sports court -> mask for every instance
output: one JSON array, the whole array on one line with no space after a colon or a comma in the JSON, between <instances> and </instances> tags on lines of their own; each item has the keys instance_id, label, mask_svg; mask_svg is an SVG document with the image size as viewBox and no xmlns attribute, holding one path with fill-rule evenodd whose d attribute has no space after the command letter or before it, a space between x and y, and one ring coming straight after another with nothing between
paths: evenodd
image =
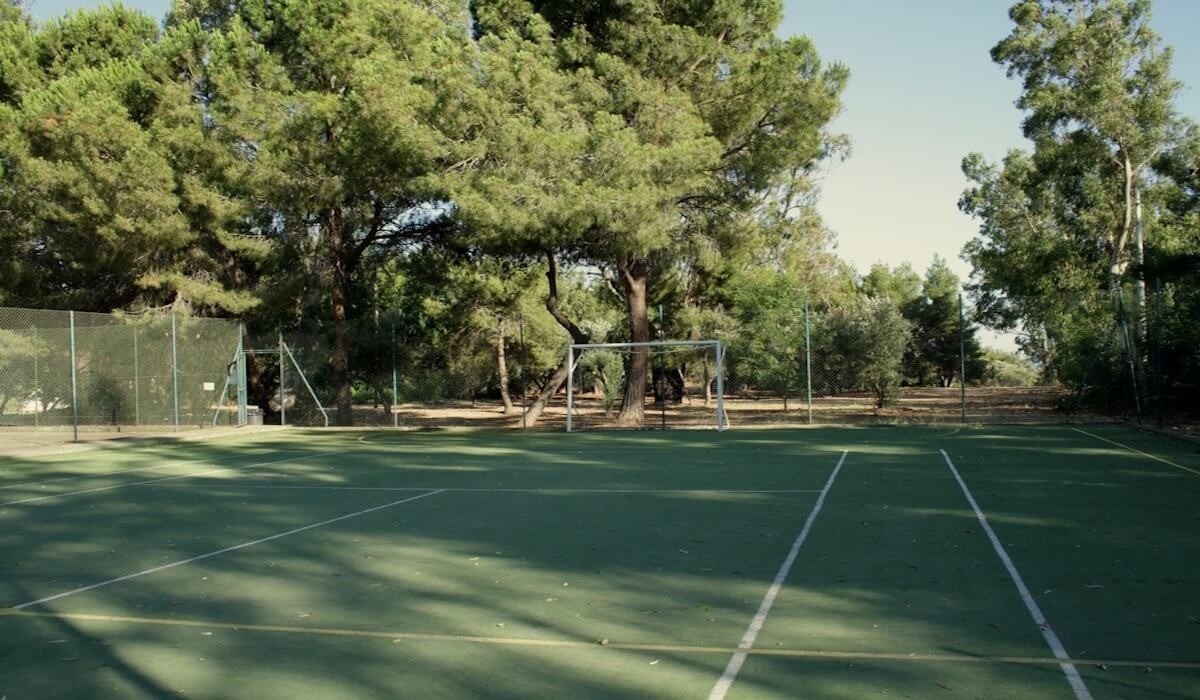
<instances>
[{"instance_id":1,"label":"sports court","mask_svg":"<svg viewBox=\"0 0 1200 700\"><path fill-rule=\"evenodd\" d=\"M587 433L278 431L202 442L124 446L52 456L5 459L0 486L0 697L514 697L847 698L878 697L1198 698L1200 691L1200 457L1193 446L1123 427L1057 425Z\"/></svg>"}]
</instances>

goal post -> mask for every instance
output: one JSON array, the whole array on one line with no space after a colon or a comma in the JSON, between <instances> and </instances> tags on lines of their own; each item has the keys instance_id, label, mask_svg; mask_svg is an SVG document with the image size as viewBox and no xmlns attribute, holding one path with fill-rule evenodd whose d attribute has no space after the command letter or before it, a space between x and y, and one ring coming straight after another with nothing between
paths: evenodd
<instances>
[{"instance_id":1,"label":"goal post","mask_svg":"<svg viewBox=\"0 0 1200 700\"><path fill-rule=\"evenodd\" d=\"M667 427L668 405L673 400L664 394L672 393L678 405L670 409L672 423L691 421L691 424L723 431L729 427L724 401L725 345L718 340L674 340L641 342L572 344L568 347L567 407L566 432L576 432L588 428L587 414L596 416L598 403L603 406L604 416L611 418L617 391L624 388L624 374L629 357L643 347L649 354L647 375L654 388L657 409L647 405L646 423L650 422L653 411L658 409L662 428ZM581 408L581 375L586 372L597 388L587 399L592 405L586 409ZM690 378L703 384L703 406L697 406L700 397L692 395L689 385ZM674 382L670 382L667 373L667 362ZM669 383L674 391L664 390Z\"/></svg>"}]
</instances>

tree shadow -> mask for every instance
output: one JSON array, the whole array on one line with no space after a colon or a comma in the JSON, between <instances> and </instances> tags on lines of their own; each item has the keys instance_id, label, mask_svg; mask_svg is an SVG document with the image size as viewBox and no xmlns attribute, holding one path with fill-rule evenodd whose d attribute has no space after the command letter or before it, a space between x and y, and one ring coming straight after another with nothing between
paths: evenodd
<instances>
[{"instance_id":1,"label":"tree shadow","mask_svg":"<svg viewBox=\"0 0 1200 700\"><path fill-rule=\"evenodd\" d=\"M182 480L179 487L144 486L0 509L3 604L14 604L405 498L404 493L246 488L255 485L560 489L556 491L453 491L38 606L37 610L218 624L215 628L115 621L2 617L11 651L0 658L0 694L50 696L140 695L267 696L670 697L705 695L729 659L722 652L614 649L599 641L734 648L815 501L815 493L733 493L752 489L820 489L843 448L854 448L759 640L766 648L904 650L913 646L946 654L1048 653L936 450L943 443L966 454L958 465L1040 597L1047 577L1070 580L1084 559L1052 562L1072 533L1089 532L1090 491L1062 506L1076 478L1098 479L1092 453L1073 453L1080 443L1048 430L1036 439L1054 464L1032 464L1024 448L976 431L851 429L834 431L557 436L502 433L389 435L382 443L357 443L357 433L294 433L252 445L247 461L298 442L315 451L348 446L350 453ZM858 676L839 661L752 658L737 686L750 694L853 698L878 687L942 693L930 680L949 675L955 688L978 684L1051 694L1067 690L1056 666L1025 669L1006 682L992 666L857 662ZM86 642L86 660L63 675L55 659L18 650L69 628ZM1102 545L1123 552L1143 537L1168 542L1158 551L1195 556L1195 545L1178 541L1174 512L1131 539L1102 538ZM583 644L562 647L337 635L328 630L417 633ZM1074 652L1108 630L1065 614L1050 601L1046 610ZM151 451L121 463L133 467L174 453ZM1040 469L1060 479L1054 493L1034 477ZM55 474L76 474L81 468L68 462L48 468ZM638 489L640 493L582 493L568 489ZM231 447L204 452L211 458L238 453ZM25 474L48 466L33 460L20 468ZM238 628L245 625L299 628L295 631ZM1177 652L1187 651L1181 637L1170 638Z\"/></svg>"}]
</instances>

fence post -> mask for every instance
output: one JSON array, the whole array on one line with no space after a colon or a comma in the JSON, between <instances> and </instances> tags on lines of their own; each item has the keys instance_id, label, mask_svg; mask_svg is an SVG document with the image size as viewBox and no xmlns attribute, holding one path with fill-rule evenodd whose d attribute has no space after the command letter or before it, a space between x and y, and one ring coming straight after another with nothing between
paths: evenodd
<instances>
[{"instance_id":1,"label":"fence post","mask_svg":"<svg viewBox=\"0 0 1200 700\"><path fill-rule=\"evenodd\" d=\"M665 381L665 368L663 360L663 354L660 353L658 359L659 371L659 375L658 379L653 381L655 392L660 403L661 429L666 430L666 409L667 401ZM658 336L660 341L665 341L665 321L663 305L659 305L658 324L659 322Z\"/></svg>"},{"instance_id":2,"label":"fence post","mask_svg":"<svg viewBox=\"0 0 1200 700\"><path fill-rule=\"evenodd\" d=\"M810 314L809 297L806 289L804 300L804 332L805 346L806 380L807 423L811 425L813 421L812 376L812 363L810 329Z\"/></svg>"},{"instance_id":3,"label":"fence post","mask_svg":"<svg viewBox=\"0 0 1200 700\"><path fill-rule=\"evenodd\" d=\"M38 354L39 342L37 328L33 326L32 331L33 339L34 381L33 383L35 400L34 421L35 427L40 426L40 416L43 406L43 397L40 389L39 366Z\"/></svg>"},{"instance_id":4,"label":"fence post","mask_svg":"<svg viewBox=\"0 0 1200 700\"><path fill-rule=\"evenodd\" d=\"M237 366L238 378L237 400L238 406L238 426L245 426L248 422L248 377L246 361L245 340L245 332L244 323L239 322L239 336Z\"/></svg>"},{"instance_id":5,"label":"fence post","mask_svg":"<svg viewBox=\"0 0 1200 700\"><path fill-rule=\"evenodd\" d=\"M135 413L135 426L140 426L140 401L139 358L139 351L136 325L131 327L133 335L134 389Z\"/></svg>"},{"instance_id":6,"label":"fence post","mask_svg":"<svg viewBox=\"0 0 1200 700\"><path fill-rule=\"evenodd\" d=\"M961 411L962 422L967 424L967 390L965 368L965 320L963 296L960 291L959 298L960 358Z\"/></svg>"},{"instance_id":7,"label":"fence post","mask_svg":"<svg viewBox=\"0 0 1200 700\"><path fill-rule=\"evenodd\" d=\"M397 409L398 401L398 374L396 356L396 340L395 319L393 314L390 321L391 349L392 392L392 404L391 409L394 427L398 427L398 413Z\"/></svg>"},{"instance_id":8,"label":"fence post","mask_svg":"<svg viewBox=\"0 0 1200 700\"><path fill-rule=\"evenodd\" d=\"M172 312L171 317L172 366L174 429L178 433L180 429L179 395L178 374L177 339L176 314Z\"/></svg>"},{"instance_id":9,"label":"fence post","mask_svg":"<svg viewBox=\"0 0 1200 700\"><path fill-rule=\"evenodd\" d=\"M77 380L77 362L76 343L75 320L75 312L70 310L69 315L70 341L71 367L72 414L73 442L78 442L78 403Z\"/></svg>"},{"instance_id":10,"label":"fence post","mask_svg":"<svg viewBox=\"0 0 1200 700\"><path fill-rule=\"evenodd\" d=\"M1161 278L1155 278L1155 406L1156 420L1158 428L1164 428L1164 420L1162 405L1164 389L1163 341L1162 293Z\"/></svg>"},{"instance_id":11,"label":"fence post","mask_svg":"<svg viewBox=\"0 0 1200 700\"><path fill-rule=\"evenodd\" d=\"M573 432L573 388L574 363L575 345L569 345L567 356L567 367L569 372L567 379L567 401L566 428L567 432Z\"/></svg>"},{"instance_id":12,"label":"fence post","mask_svg":"<svg viewBox=\"0 0 1200 700\"><path fill-rule=\"evenodd\" d=\"M284 343L281 329L278 329L279 381L280 423L281 427L286 426L285 385L285 370L286 358L284 352Z\"/></svg>"},{"instance_id":13,"label":"fence post","mask_svg":"<svg viewBox=\"0 0 1200 700\"><path fill-rule=\"evenodd\" d=\"M717 402L717 428L719 432L725 430L728 426L728 419L725 411L724 400L724 380L725 346L721 341L717 341L716 350L716 376Z\"/></svg>"},{"instance_id":14,"label":"fence post","mask_svg":"<svg viewBox=\"0 0 1200 700\"><path fill-rule=\"evenodd\" d=\"M522 416L522 430L527 430L526 403L526 352L524 334L523 313L519 312L518 316L519 322L520 350L520 381Z\"/></svg>"}]
</instances>

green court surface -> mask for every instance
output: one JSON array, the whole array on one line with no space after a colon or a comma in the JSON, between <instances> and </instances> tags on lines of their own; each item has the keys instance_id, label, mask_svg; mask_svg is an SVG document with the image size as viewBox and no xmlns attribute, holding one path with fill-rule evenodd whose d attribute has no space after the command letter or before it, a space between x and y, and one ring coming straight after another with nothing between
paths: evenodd
<instances>
[{"instance_id":1,"label":"green court surface","mask_svg":"<svg viewBox=\"0 0 1200 700\"><path fill-rule=\"evenodd\" d=\"M1194 447L1120 426L940 427L536 434L485 432L420 433L283 431L209 442L133 446L4 461L0 474L0 698L162 697L342 698L445 697L927 698L1200 698L1200 456Z\"/></svg>"}]
</instances>

